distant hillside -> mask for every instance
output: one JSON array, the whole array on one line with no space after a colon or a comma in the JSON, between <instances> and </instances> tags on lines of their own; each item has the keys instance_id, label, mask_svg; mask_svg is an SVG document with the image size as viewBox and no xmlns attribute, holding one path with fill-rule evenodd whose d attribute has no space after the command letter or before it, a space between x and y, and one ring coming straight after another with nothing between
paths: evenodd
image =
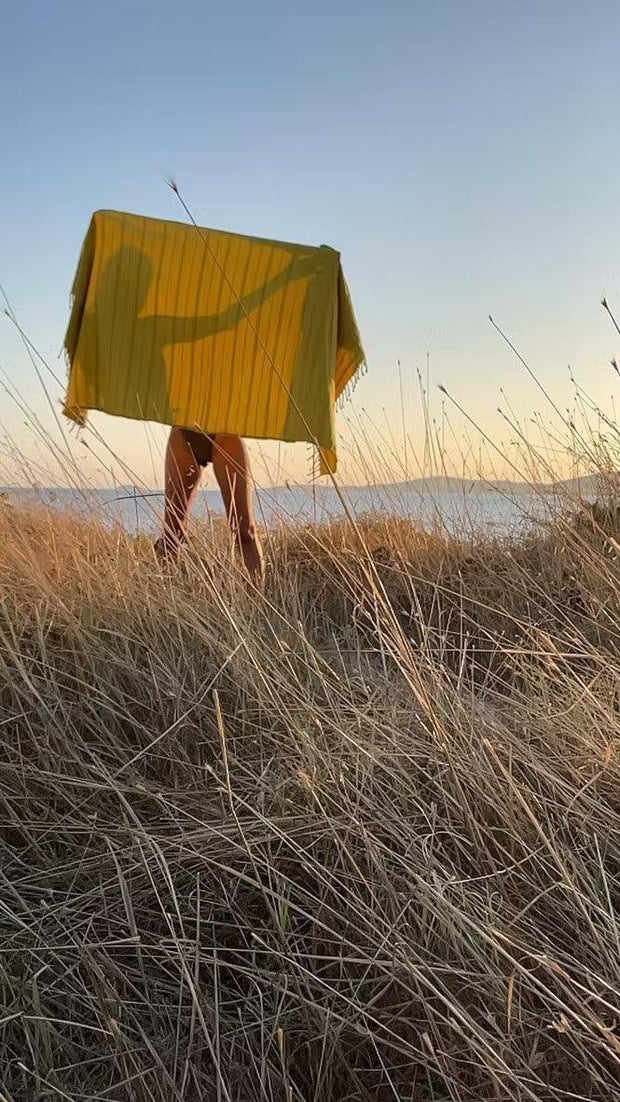
<instances>
[{"instance_id":1,"label":"distant hillside","mask_svg":"<svg viewBox=\"0 0 620 1102\"><path fill-rule=\"evenodd\" d=\"M471 480L447 476L436 476L374 486L371 488L397 493L437 496L445 494L456 494L466 496L493 493L501 494L512 498L530 496L534 493L543 495L564 493L589 497L596 496L601 476L592 475L581 478L566 480L554 483L539 483L535 485L522 481L498 480ZM346 486L347 491L366 489L368 487Z\"/></svg>"}]
</instances>

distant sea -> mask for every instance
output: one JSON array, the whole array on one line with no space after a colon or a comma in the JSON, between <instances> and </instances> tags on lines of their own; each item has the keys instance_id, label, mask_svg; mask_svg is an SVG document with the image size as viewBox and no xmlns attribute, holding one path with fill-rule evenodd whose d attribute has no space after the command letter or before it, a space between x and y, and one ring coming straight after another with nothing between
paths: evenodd
<instances>
[{"instance_id":1,"label":"distant sea","mask_svg":"<svg viewBox=\"0 0 620 1102\"><path fill-rule=\"evenodd\" d=\"M342 493L351 512L358 518L366 514L379 513L411 518L426 529L442 529L446 534L463 535L471 532L501 535L514 534L542 520L547 513L555 495L548 487L535 491L521 484L462 483L455 479L366 487L344 487ZM161 522L164 494L126 486L101 489L5 488L2 495L17 504L42 506L87 515L109 526L120 525L132 533L156 531ZM343 504L333 486L316 485L316 487L284 486L258 490L255 495L256 515L261 524L268 526L281 522L292 525L322 524L345 517ZM224 515L219 491L205 490L198 493L191 512L199 519Z\"/></svg>"}]
</instances>

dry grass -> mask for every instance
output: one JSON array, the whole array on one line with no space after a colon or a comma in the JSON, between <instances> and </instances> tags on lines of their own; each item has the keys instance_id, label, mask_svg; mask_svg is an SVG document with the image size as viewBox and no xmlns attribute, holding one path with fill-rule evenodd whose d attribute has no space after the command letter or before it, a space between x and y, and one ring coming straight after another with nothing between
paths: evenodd
<instances>
[{"instance_id":1,"label":"dry grass","mask_svg":"<svg viewBox=\"0 0 620 1102\"><path fill-rule=\"evenodd\" d=\"M0 909L2 968L0 1091L8 1102L35 1099L213 1102L342 1102L620 1099L620 770L618 765L620 642L620 526L614 513L580 525L559 522L545 533L505 545L423 535L405 521L367 520L358 535L343 526L272 535L266 598L246 593L228 563L224 539L196 547L178 573L162 576L145 544L85 521L3 510L0 519L1 829Z\"/></svg>"}]
</instances>

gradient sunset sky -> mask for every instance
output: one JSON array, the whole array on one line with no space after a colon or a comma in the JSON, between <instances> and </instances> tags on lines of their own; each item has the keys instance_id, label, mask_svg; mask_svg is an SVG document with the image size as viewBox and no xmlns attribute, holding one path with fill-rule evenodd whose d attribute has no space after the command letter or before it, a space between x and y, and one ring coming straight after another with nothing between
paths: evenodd
<instances>
[{"instance_id":1,"label":"gradient sunset sky","mask_svg":"<svg viewBox=\"0 0 620 1102\"><path fill-rule=\"evenodd\" d=\"M174 176L199 223L267 237L334 246L341 252L370 366L346 414L365 449L399 453L403 432L400 396L403 387L409 474L419 474L423 438L415 374L431 365L431 414L441 421L441 382L488 435L500 441L510 436L496 408L507 403L525 422L545 406L543 397L487 320L490 313L514 340L561 409L571 402L568 366L603 409L612 414L615 375L608 362L620 352L620 342L599 302L604 294L620 313L620 144L618 140L618 64L620 7L569 0L317 2L311 4L178 2L45 3L10 0L3 5L0 62L2 169L0 180L0 279L25 331L63 381L65 365L58 357L68 316L70 287L83 235L95 208L114 208L174 219L185 218L165 180ZM52 481L63 480L32 428L33 415L53 437L59 430L14 326L3 315L0 319L0 441L0 483L19 479L16 450ZM74 450L95 484L133 473L151 486L161 481L161 451L166 431L97 416L93 422L111 450ZM257 478L306 478L309 457L305 445L280 449L281 471L274 471L278 448L261 448L272 468L269 477L257 456ZM463 418L453 411L445 440L453 469L459 469ZM343 419L343 480L359 477L346 442L351 431ZM43 371L58 409L63 390Z\"/></svg>"}]
</instances>

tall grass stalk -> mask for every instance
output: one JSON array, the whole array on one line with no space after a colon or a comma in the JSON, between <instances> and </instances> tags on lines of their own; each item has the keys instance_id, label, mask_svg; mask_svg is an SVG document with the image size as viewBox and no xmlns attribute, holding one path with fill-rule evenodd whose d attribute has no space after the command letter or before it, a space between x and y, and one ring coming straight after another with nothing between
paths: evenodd
<instances>
[{"instance_id":1,"label":"tall grass stalk","mask_svg":"<svg viewBox=\"0 0 620 1102\"><path fill-rule=\"evenodd\" d=\"M190 1099L620 1099L618 878L620 873L618 513L610 507L508 542L425 534L405 520L378 518L361 521L361 542L347 524L270 533L270 577L263 597L243 588L220 525L196 533L180 570L162 575L147 541L81 518L6 507L0 512L0 648L2 764L0 768L2 977L1 1091L10 1102L25 1098L149 1100Z\"/></svg>"},{"instance_id":2,"label":"tall grass stalk","mask_svg":"<svg viewBox=\"0 0 620 1102\"><path fill-rule=\"evenodd\" d=\"M138 1102L442 1102L620 1100L620 523L617 434L613 419L587 434L560 418L532 451L513 417L510 426L530 475L560 449L598 472L599 507L586 508L559 494L543 522L502 540L465 526L457 539L439 526L424 532L413 520L381 515L314 526L282 523L266 533L270 573L262 595L245 586L221 522L196 527L178 570L161 571L148 538L80 516L0 502L0 1090L3 1099ZM445 418L433 429L426 392L425 465L444 470ZM494 454L505 470L519 469L514 452L499 444ZM397 470L399 447L383 441ZM592 411L582 394L583 426ZM465 439L463 464L476 449Z\"/></svg>"}]
</instances>

